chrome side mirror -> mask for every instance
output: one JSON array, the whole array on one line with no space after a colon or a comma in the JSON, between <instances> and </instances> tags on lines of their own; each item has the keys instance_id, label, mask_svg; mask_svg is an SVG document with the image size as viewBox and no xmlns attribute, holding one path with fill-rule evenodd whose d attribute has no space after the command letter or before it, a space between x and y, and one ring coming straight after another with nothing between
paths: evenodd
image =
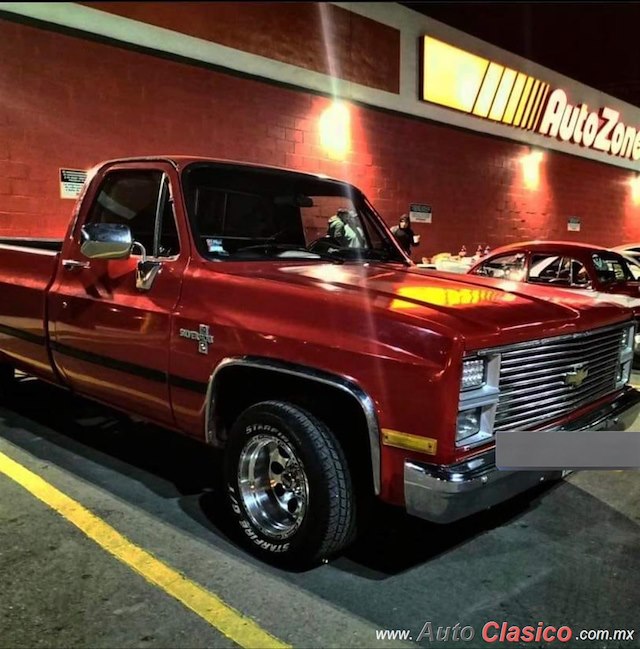
<instances>
[{"instance_id":1,"label":"chrome side mirror","mask_svg":"<svg viewBox=\"0 0 640 649\"><path fill-rule=\"evenodd\" d=\"M84 225L81 230L81 244L80 251L86 257L92 259L129 259L133 242L130 228L125 225L102 223L90 223Z\"/></svg>"},{"instance_id":2,"label":"chrome side mirror","mask_svg":"<svg viewBox=\"0 0 640 649\"><path fill-rule=\"evenodd\" d=\"M155 260L149 260L147 257L147 253L145 247L140 243L134 240L133 245L134 248L139 248L141 252L141 259L138 263L136 269L136 288L140 291L149 291L152 287L158 274L162 267L162 262Z\"/></svg>"}]
</instances>

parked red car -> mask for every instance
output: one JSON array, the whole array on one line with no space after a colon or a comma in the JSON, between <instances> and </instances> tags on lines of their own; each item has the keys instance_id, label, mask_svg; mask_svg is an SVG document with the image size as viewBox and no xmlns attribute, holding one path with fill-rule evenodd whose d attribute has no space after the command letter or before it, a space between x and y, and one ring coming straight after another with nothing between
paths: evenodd
<instances>
[{"instance_id":1,"label":"parked red car","mask_svg":"<svg viewBox=\"0 0 640 649\"><path fill-rule=\"evenodd\" d=\"M603 300L616 302L632 309L637 320L640 319L640 281L636 280L629 261L618 252L593 245L569 242L545 241L530 241L505 246L494 250L492 254L471 267L470 274L552 286L558 288L574 289L592 292L595 297ZM636 342L640 342L640 334L636 334ZM635 364L639 365L639 359L637 354Z\"/></svg>"}]
</instances>

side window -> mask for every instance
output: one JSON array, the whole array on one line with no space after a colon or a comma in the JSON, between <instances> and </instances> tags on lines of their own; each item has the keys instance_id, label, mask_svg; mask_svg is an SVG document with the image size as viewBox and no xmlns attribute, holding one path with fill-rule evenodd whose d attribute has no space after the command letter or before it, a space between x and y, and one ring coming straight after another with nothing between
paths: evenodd
<instances>
[{"instance_id":1,"label":"side window","mask_svg":"<svg viewBox=\"0 0 640 649\"><path fill-rule=\"evenodd\" d=\"M501 279L507 279L515 281L523 281L525 273L525 262L526 258L524 253L509 253L511 254L500 255L485 262L474 271L474 274Z\"/></svg>"},{"instance_id":2,"label":"side window","mask_svg":"<svg viewBox=\"0 0 640 649\"><path fill-rule=\"evenodd\" d=\"M531 269L529 276L529 281L535 283L551 284L557 286L588 287L590 284L590 279L587 271L583 263L578 260L568 257L563 257L558 255L544 254L532 255Z\"/></svg>"},{"instance_id":3,"label":"side window","mask_svg":"<svg viewBox=\"0 0 640 649\"><path fill-rule=\"evenodd\" d=\"M573 259L569 259L570 269L570 276L571 286L576 287L581 287L586 288L590 286L590 278L587 269L581 261Z\"/></svg>"},{"instance_id":4,"label":"side window","mask_svg":"<svg viewBox=\"0 0 640 649\"><path fill-rule=\"evenodd\" d=\"M560 278L560 274L563 267L563 257L559 255L547 254L532 254L529 275L529 281L533 283L541 283L545 284L552 283L557 283Z\"/></svg>"},{"instance_id":5,"label":"side window","mask_svg":"<svg viewBox=\"0 0 640 649\"><path fill-rule=\"evenodd\" d=\"M605 282L622 282L632 280L633 276L625 259L613 252L602 251L601 253L592 255L593 264L600 281Z\"/></svg>"},{"instance_id":6,"label":"side window","mask_svg":"<svg viewBox=\"0 0 640 649\"><path fill-rule=\"evenodd\" d=\"M131 229L133 239L143 245L148 255L154 257L173 256L179 253L179 241L173 209L169 193L168 181L162 171L148 170L127 170L108 172L87 217L87 223L110 223L126 225Z\"/></svg>"},{"instance_id":7,"label":"side window","mask_svg":"<svg viewBox=\"0 0 640 649\"><path fill-rule=\"evenodd\" d=\"M634 280L637 281L640 279L640 265L636 264L637 263L628 262L628 266Z\"/></svg>"}]
</instances>

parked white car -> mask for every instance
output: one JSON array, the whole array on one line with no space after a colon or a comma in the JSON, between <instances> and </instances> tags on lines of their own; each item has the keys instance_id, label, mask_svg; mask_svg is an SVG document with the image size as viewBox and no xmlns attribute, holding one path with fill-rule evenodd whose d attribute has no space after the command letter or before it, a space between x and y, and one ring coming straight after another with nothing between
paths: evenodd
<instances>
[{"instance_id":1,"label":"parked white car","mask_svg":"<svg viewBox=\"0 0 640 649\"><path fill-rule=\"evenodd\" d=\"M612 248L610 249L622 255L629 263L630 269L635 279L640 279L640 243L632 243Z\"/></svg>"}]
</instances>

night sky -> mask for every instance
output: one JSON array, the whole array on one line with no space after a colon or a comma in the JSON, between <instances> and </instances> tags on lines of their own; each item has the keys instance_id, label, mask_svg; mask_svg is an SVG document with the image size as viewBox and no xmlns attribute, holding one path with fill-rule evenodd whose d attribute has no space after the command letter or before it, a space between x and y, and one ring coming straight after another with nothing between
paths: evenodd
<instances>
[{"instance_id":1,"label":"night sky","mask_svg":"<svg viewBox=\"0 0 640 649\"><path fill-rule=\"evenodd\" d=\"M503 2L414 2L402 4L442 22L557 71L567 76L640 107L640 2Z\"/></svg>"}]
</instances>

